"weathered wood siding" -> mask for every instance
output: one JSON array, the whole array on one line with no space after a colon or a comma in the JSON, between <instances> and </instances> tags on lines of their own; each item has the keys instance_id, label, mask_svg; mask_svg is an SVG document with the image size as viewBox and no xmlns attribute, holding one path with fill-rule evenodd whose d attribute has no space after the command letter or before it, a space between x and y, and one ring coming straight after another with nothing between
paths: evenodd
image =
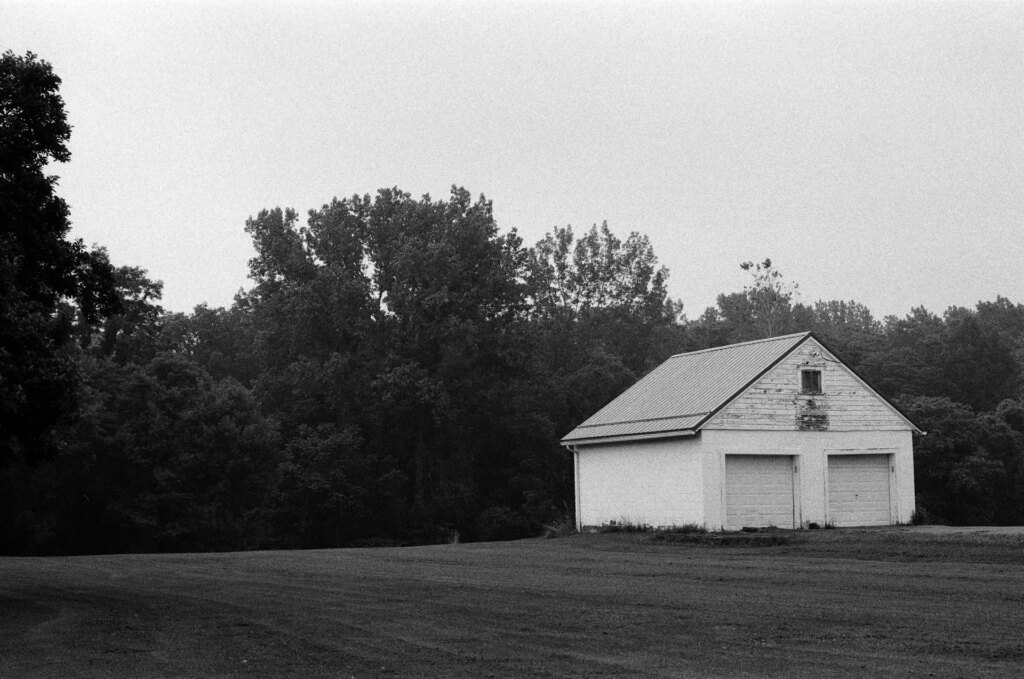
<instances>
[{"instance_id":1,"label":"weathered wood siding","mask_svg":"<svg viewBox=\"0 0 1024 679\"><path fill-rule=\"evenodd\" d=\"M885 431L911 430L910 426L886 402L876 395L847 368L812 338L808 340L704 425L704 429L772 430L859 431L864 430ZM822 394L801 394L800 368L813 368L822 370Z\"/></svg>"}]
</instances>

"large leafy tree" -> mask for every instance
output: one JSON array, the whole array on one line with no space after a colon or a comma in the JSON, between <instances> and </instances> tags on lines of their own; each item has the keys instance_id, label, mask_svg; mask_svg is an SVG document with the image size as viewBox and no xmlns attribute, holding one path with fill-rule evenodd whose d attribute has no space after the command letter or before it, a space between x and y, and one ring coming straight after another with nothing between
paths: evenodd
<instances>
[{"instance_id":1,"label":"large leafy tree","mask_svg":"<svg viewBox=\"0 0 1024 679\"><path fill-rule=\"evenodd\" d=\"M661 319L681 310L681 306L668 299L666 285L669 271L664 267L660 267L648 238L634 231L623 241L603 222L599 228L596 224L577 238L571 226L556 228L537 243L531 251L531 270L537 313L559 313L576 317L611 309L618 309L633 314L636 318Z\"/></svg>"},{"instance_id":2,"label":"large leafy tree","mask_svg":"<svg viewBox=\"0 0 1024 679\"><path fill-rule=\"evenodd\" d=\"M941 317L923 308L915 308L904 318L886 317L881 334L872 351L865 351L859 367L878 389L893 398L902 394L949 398L979 410L993 410L1003 399L1015 397L1018 388L1021 365L1017 356L1021 336L1014 330L1013 314L1002 313L990 305L979 305L978 311L952 306Z\"/></svg>"},{"instance_id":3,"label":"large leafy tree","mask_svg":"<svg viewBox=\"0 0 1024 679\"><path fill-rule=\"evenodd\" d=\"M926 520L959 524L1019 523L1024 516L1021 508L1024 453L1024 409L1019 401L1006 399L991 413L977 413L968 406L945 397L916 396L903 399L901 405L916 424L927 431L928 435L915 441L915 480L918 508Z\"/></svg>"},{"instance_id":4,"label":"large leafy tree","mask_svg":"<svg viewBox=\"0 0 1024 679\"><path fill-rule=\"evenodd\" d=\"M338 200L310 212L304 227L293 210L264 210L246 224L257 253L249 265L255 288L237 300L253 338L254 388L265 409L279 417L288 442L279 497L281 521L298 526L305 544L335 544L380 533L411 533L443 526L469 531L481 502L515 439L493 434L507 416L509 385L521 369L518 327L524 317L526 252L515 232L500 235L488 200L473 200L466 190L454 187L448 200L416 199L396 189Z\"/></svg>"},{"instance_id":5,"label":"large leafy tree","mask_svg":"<svg viewBox=\"0 0 1024 679\"><path fill-rule=\"evenodd\" d=\"M67 162L70 131L59 92L60 81L50 65L31 53L21 56L9 51L0 56L0 262L0 463L21 456L36 460L52 450L48 436L53 426L73 410L78 379L74 362L67 352L76 313L90 324L119 308L114 271L103 252L89 252L80 240L68 240L70 226L68 206L55 192L57 177L45 173L50 162Z\"/></svg>"},{"instance_id":6,"label":"large leafy tree","mask_svg":"<svg viewBox=\"0 0 1024 679\"><path fill-rule=\"evenodd\" d=\"M381 436L390 442L387 447L399 452L400 469L409 477L412 506L434 510L439 523L465 526L476 514L484 468L497 464L508 451L508 441L489 433L504 409L503 389L518 368L514 361L516 329L526 307L525 271L526 253L516 232L499 233L491 205L483 196L474 201L466 190L454 187L448 201L417 200L395 189L379 191L367 219L368 257L373 269L373 291L381 305L377 316L386 333L386 360L375 383L381 402L390 404L382 422ZM399 423L404 424L402 437L394 439Z\"/></svg>"},{"instance_id":7,"label":"large leafy tree","mask_svg":"<svg viewBox=\"0 0 1024 679\"><path fill-rule=\"evenodd\" d=\"M836 300L825 301L819 300L813 304L813 329L845 362L858 369L866 356L878 349L882 336L882 325L865 305L852 300L848 301Z\"/></svg>"},{"instance_id":8,"label":"large leafy tree","mask_svg":"<svg viewBox=\"0 0 1024 679\"><path fill-rule=\"evenodd\" d=\"M531 314L537 326L554 334L548 350L556 353L553 365L567 366L577 364L565 352L573 352L577 358L605 350L638 376L658 365L678 344L677 324L682 316L682 305L667 294L668 269L660 265L647 237L633 231L624 241L616 236L605 222L576 236L571 226L555 228L530 250L529 280L532 303Z\"/></svg>"}]
</instances>

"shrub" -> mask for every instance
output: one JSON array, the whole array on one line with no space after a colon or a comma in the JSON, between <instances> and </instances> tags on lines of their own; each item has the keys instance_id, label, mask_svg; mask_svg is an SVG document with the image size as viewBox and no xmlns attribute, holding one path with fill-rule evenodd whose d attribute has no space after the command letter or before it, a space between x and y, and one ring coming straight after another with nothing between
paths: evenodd
<instances>
[{"instance_id":1,"label":"shrub","mask_svg":"<svg viewBox=\"0 0 1024 679\"><path fill-rule=\"evenodd\" d=\"M576 522L573 510L566 510L562 514L552 521L543 525L543 538L549 538L565 537L576 534Z\"/></svg>"},{"instance_id":2,"label":"shrub","mask_svg":"<svg viewBox=\"0 0 1024 679\"><path fill-rule=\"evenodd\" d=\"M693 523L676 526L672 526L663 528L659 528L657 532L672 534L705 534L708 532L706 527Z\"/></svg>"},{"instance_id":3,"label":"shrub","mask_svg":"<svg viewBox=\"0 0 1024 679\"><path fill-rule=\"evenodd\" d=\"M655 529L647 524L637 524L626 521L619 522L612 521L599 527L597 532L602 533L632 533L651 532Z\"/></svg>"}]
</instances>

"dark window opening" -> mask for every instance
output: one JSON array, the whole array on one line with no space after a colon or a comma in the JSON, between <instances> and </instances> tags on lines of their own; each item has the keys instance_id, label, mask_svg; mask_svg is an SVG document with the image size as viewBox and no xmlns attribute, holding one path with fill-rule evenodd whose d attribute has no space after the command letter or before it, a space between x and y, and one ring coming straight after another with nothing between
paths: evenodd
<instances>
[{"instance_id":1,"label":"dark window opening","mask_svg":"<svg viewBox=\"0 0 1024 679\"><path fill-rule=\"evenodd\" d=\"M801 393L822 393L821 370L801 370Z\"/></svg>"}]
</instances>

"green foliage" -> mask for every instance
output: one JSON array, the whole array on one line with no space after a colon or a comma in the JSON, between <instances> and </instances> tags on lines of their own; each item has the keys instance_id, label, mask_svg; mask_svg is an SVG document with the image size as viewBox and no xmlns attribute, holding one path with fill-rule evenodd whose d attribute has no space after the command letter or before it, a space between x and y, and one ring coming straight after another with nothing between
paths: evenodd
<instances>
[{"instance_id":1,"label":"green foliage","mask_svg":"<svg viewBox=\"0 0 1024 679\"><path fill-rule=\"evenodd\" d=\"M870 310L864 305L852 300L848 301L835 300L829 301L816 301L811 311L812 317L810 329L850 365L857 367L861 366L867 356L880 350L882 341L882 324L874 318Z\"/></svg>"},{"instance_id":2,"label":"green foliage","mask_svg":"<svg viewBox=\"0 0 1024 679\"><path fill-rule=\"evenodd\" d=\"M454 531L472 536L482 497L517 505L532 515L544 514L546 489L532 470L517 471L519 452L539 435L523 430L531 414L509 405L528 407L539 399L529 373L522 373L527 254L515 233L500 235L487 199L473 200L465 189L454 188L448 201L417 200L397 189L382 189L374 198L354 196L310 212L306 226L299 226L295 212L266 210L247 223L257 254L250 264L255 288L238 300L244 326L252 329L251 357L258 373L252 384L260 403L279 420L288 443L282 489L274 503L279 525L298 525L293 540L302 545L336 545L383 535L400 535L415 541L443 540Z\"/></svg>"},{"instance_id":3,"label":"green foliage","mask_svg":"<svg viewBox=\"0 0 1024 679\"><path fill-rule=\"evenodd\" d=\"M549 522L544 524L542 535L545 538L554 538L565 537L577 534L576 521L575 512L565 502L561 514Z\"/></svg>"},{"instance_id":4,"label":"green foliage","mask_svg":"<svg viewBox=\"0 0 1024 679\"><path fill-rule=\"evenodd\" d=\"M753 330L758 337L772 337L790 332L793 324L792 312L793 312L792 300L798 289L797 284L786 284L780 271L774 268L770 259L766 258L762 263L745 262L740 265L740 269L752 272L754 282L744 289L743 299L749 307L749 314L753 323Z\"/></svg>"},{"instance_id":5,"label":"green foliage","mask_svg":"<svg viewBox=\"0 0 1024 679\"><path fill-rule=\"evenodd\" d=\"M59 91L60 80L46 61L39 61L33 53L21 57L9 51L0 56L0 206L0 342L0 466L21 458L34 462L54 452L53 427L73 413L79 378L71 345L75 314L79 314L87 323L93 323L119 309L120 300L115 290L113 270L103 252L88 252L82 242L66 240L70 227L67 204L53 192L58 178L45 174L49 162L66 162L70 156L66 145L70 132Z\"/></svg>"},{"instance_id":6,"label":"green foliage","mask_svg":"<svg viewBox=\"0 0 1024 679\"><path fill-rule=\"evenodd\" d=\"M693 523L667 527L659 529L659 532L678 534L703 534L709 532L705 526Z\"/></svg>"},{"instance_id":7,"label":"green foliage","mask_svg":"<svg viewBox=\"0 0 1024 679\"><path fill-rule=\"evenodd\" d=\"M667 295L668 269L657 266L657 259L647 237L633 231L624 242L614 235L605 221L599 228L595 225L577 241L571 226L556 229L544 237L530 252L531 293L535 296L535 312L548 315L579 316L611 309L621 310L637 318L656 320L666 317L673 318L681 311L681 304L671 301Z\"/></svg>"},{"instance_id":8,"label":"green foliage","mask_svg":"<svg viewBox=\"0 0 1024 679\"><path fill-rule=\"evenodd\" d=\"M979 304L977 310L952 307L941 317L918 307L904 318L888 317L872 339L863 335L855 341L854 364L873 385L891 398L902 394L948 398L980 410L992 410L1002 399L1019 395L1024 354L1019 353L1019 325L1011 306L1003 299L1002 310L1011 313L996 313L991 305Z\"/></svg>"},{"instance_id":9,"label":"green foliage","mask_svg":"<svg viewBox=\"0 0 1024 679\"><path fill-rule=\"evenodd\" d=\"M1024 438L1007 421L1017 423L1017 415L1022 411L1020 402L1005 401L995 415L975 413L970 407L943 397L918 396L903 399L900 404L908 415L929 434L915 442L915 482L917 489L919 510L932 522L964 525L1001 523L1014 524L1024 520L1024 513L1021 509L1021 466L1024 461Z\"/></svg>"},{"instance_id":10,"label":"green foliage","mask_svg":"<svg viewBox=\"0 0 1024 679\"><path fill-rule=\"evenodd\" d=\"M598 533L642 533L653 532L654 528L647 524L639 524L626 520L620 521L611 521L598 527L597 530Z\"/></svg>"},{"instance_id":11,"label":"green foliage","mask_svg":"<svg viewBox=\"0 0 1024 679\"><path fill-rule=\"evenodd\" d=\"M314 428L304 424L286 445L279 469L281 477L273 500L275 527L280 544L290 546L342 546L357 540L389 533L393 528L395 515L399 510L402 489L406 484L405 478L371 457L363 455L359 433L353 428L339 430L335 425L324 424Z\"/></svg>"},{"instance_id":12,"label":"green foliage","mask_svg":"<svg viewBox=\"0 0 1024 679\"><path fill-rule=\"evenodd\" d=\"M106 357L82 359L85 382L78 419L62 427L60 455L51 463L34 470L25 467L6 479L13 486L25 482L36 485L41 491L21 508L43 524L58 527L44 538L10 530L3 537L6 551L83 552L241 549L259 546L264 512L279 471L277 424L260 414L250 392L233 380L214 381L204 370L181 357L161 355L144 364L119 365Z\"/></svg>"},{"instance_id":13,"label":"green foliage","mask_svg":"<svg viewBox=\"0 0 1024 679\"><path fill-rule=\"evenodd\" d=\"M496 506L485 509L476 519L476 538L483 541L512 540L532 536L531 526L524 517L507 507Z\"/></svg>"}]
</instances>

